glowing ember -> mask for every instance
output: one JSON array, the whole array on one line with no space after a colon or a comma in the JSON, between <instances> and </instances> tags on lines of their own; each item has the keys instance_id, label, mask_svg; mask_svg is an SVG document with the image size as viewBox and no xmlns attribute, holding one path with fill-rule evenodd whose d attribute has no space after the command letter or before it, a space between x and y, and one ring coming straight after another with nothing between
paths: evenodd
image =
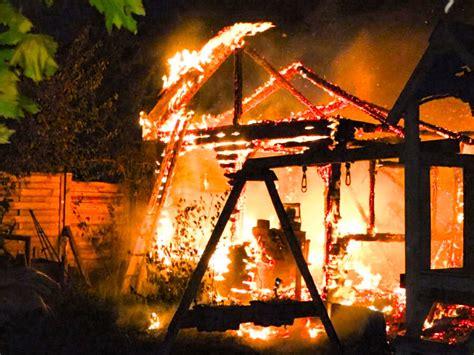
<instances>
[{"instance_id":1,"label":"glowing ember","mask_svg":"<svg viewBox=\"0 0 474 355\"><path fill-rule=\"evenodd\" d=\"M428 339L444 342L451 344L462 342L468 339L474 326L474 307L462 305L445 305L437 303L428 318L424 323L422 337Z\"/></svg>"},{"instance_id":2,"label":"glowing ember","mask_svg":"<svg viewBox=\"0 0 474 355\"><path fill-rule=\"evenodd\" d=\"M284 328L255 326L253 323L241 323L239 329L236 334L241 337L246 337L254 340L258 340L267 341L271 339L278 338L284 338L289 336L289 331Z\"/></svg>"},{"instance_id":3,"label":"glowing ember","mask_svg":"<svg viewBox=\"0 0 474 355\"><path fill-rule=\"evenodd\" d=\"M153 312L152 311L150 318L150 325L148 328L148 330L156 330L160 329L161 326L160 319L157 313Z\"/></svg>"},{"instance_id":4,"label":"glowing ember","mask_svg":"<svg viewBox=\"0 0 474 355\"><path fill-rule=\"evenodd\" d=\"M305 325L308 332L308 334L311 339L315 339L325 334L325 332L324 328L321 323L315 324L313 324L310 318L308 318Z\"/></svg>"}]
</instances>

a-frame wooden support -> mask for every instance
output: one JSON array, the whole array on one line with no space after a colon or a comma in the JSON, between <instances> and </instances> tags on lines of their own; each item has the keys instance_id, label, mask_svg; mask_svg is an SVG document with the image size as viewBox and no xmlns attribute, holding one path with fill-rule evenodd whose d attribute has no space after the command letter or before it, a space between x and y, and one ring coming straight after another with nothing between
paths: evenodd
<instances>
[{"instance_id":1,"label":"a-frame wooden support","mask_svg":"<svg viewBox=\"0 0 474 355\"><path fill-rule=\"evenodd\" d=\"M267 188L272 202L282 227L284 231L287 242L294 257L298 268L307 286L315 306L318 312L328 337L338 351L342 354L342 346L322 300L306 263L290 222L276 188L274 181L278 179L272 170L252 171L247 171L244 169L230 176L233 180L233 188L220 215L208 242L195 270L189 282L178 307L168 327L166 336L159 352L161 354L169 354L181 328L181 323L183 319L198 291L201 282L209 263L209 261L216 249L217 245L235 207L247 181L263 181Z\"/></svg>"}]
</instances>

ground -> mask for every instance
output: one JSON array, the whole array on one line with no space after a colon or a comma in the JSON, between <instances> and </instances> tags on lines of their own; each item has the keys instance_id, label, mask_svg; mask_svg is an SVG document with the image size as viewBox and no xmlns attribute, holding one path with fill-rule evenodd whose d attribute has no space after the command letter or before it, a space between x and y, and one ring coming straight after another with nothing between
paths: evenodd
<instances>
[{"instance_id":1,"label":"ground","mask_svg":"<svg viewBox=\"0 0 474 355\"><path fill-rule=\"evenodd\" d=\"M144 304L143 300L118 298L104 298L85 290L71 289L57 292L50 301L48 314L26 313L0 328L0 354L23 354L27 353L46 354L150 354L157 352L164 337L164 331L152 332L147 330L149 314L154 307ZM177 354L305 354L330 354L334 353L324 341L317 343L294 342L289 339L282 339L275 342L246 345L241 338L222 333L200 333L194 330L181 331L172 353ZM367 345L363 339L345 339L348 354L369 354ZM383 349L373 354L390 353Z\"/></svg>"}]
</instances>

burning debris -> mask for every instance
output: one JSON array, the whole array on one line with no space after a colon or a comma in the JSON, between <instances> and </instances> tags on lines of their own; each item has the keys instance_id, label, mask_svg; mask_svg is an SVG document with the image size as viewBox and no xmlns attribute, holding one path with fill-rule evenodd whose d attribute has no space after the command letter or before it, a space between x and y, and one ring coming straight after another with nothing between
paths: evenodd
<instances>
[{"instance_id":1,"label":"burning debris","mask_svg":"<svg viewBox=\"0 0 474 355\"><path fill-rule=\"evenodd\" d=\"M170 74L164 78L164 89L152 111L140 117L145 139L160 140L166 144L145 219L128 269L124 288L140 286L145 255L148 259L149 271L169 275L154 280L166 288L183 263L187 265L181 288L184 293L177 311L168 328L165 348L171 346L180 328L194 327L209 331L238 330L236 334L263 339L286 336L288 332L267 328L261 332L259 326L291 325L296 318L308 318L304 322L309 340L325 332L336 347L340 347L340 341L326 310L335 304L362 306L384 315L386 329L392 340L405 329L413 337L413 292L412 265L408 259L406 272L410 285L407 292L397 282L383 283L383 277L352 257L368 243L401 244L406 236L399 232L378 232L375 217L376 173L405 165L421 174L404 181L407 186L416 181L427 183L422 190L430 195L430 169L435 172L438 166L458 166L466 168L464 174L468 187L471 182L472 157L460 153L458 144L474 144L472 137L416 119L413 124L407 108L399 106L410 101L405 92L392 112L359 98L324 79L301 63L296 62L279 71L253 49L245 45L244 38L270 29L273 24L265 23L237 24L222 31L198 52L181 51L170 62ZM164 208L179 155L198 149L213 150L232 187L226 203L220 201L215 216L207 208L195 207L172 223L170 208ZM324 187L324 275L321 298L308 267L310 256L310 240L301 229L301 215L297 204L284 206L276 189L273 168L302 167L301 191L306 192L308 167L315 167ZM186 107L196 93L224 61L235 53L234 108L215 116L206 114L199 118ZM358 210L364 219L363 231L344 231L341 207L341 179L349 187L352 181L351 164L369 160L368 213L359 203ZM450 343L466 339L473 326L471 306L448 306L432 310L422 336ZM278 229L270 229L270 222L256 216L251 233L242 227L246 206L245 198L240 197L248 181L260 181L265 183L281 224ZM240 124L239 119L279 89L285 89L305 106L305 110L277 120L272 118ZM241 55L247 55L270 74L270 79L246 98L242 97ZM290 81L298 75L331 96L334 100L325 105L316 105L306 98ZM459 226L466 215L465 189L458 175L454 226ZM375 123L351 120L336 114L346 107L357 108ZM458 244L446 243L439 248L434 264L449 247L448 255L456 260ZM205 248L195 240L198 233L211 236ZM424 137L436 136L450 139L420 142L419 133ZM435 200L420 196L428 213ZM198 291L207 304L199 304L189 311L190 304L198 299ZM413 163L413 156L424 157L423 173L418 171L421 159ZM406 224L419 225L423 218L415 222L407 213ZM232 224L227 236L221 237L229 220ZM153 315L153 328L159 327L159 316ZM418 197L419 191L406 186L406 191ZM470 103L470 99L461 91L455 94ZM404 127L398 126L398 119L406 115ZM416 134L418 145L407 144ZM465 248L473 248L465 241L470 237L464 232ZM151 252L146 253L155 234L155 239ZM316 316L322 320L317 324L309 318ZM413 208L408 197L406 211ZM437 218L436 208L429 216ZM466 301L470 297L463 293L461 299ZM408 227L409 233L421 233ZM342 165L347 173L343 177Z\"/></svg>"}]
</instances>

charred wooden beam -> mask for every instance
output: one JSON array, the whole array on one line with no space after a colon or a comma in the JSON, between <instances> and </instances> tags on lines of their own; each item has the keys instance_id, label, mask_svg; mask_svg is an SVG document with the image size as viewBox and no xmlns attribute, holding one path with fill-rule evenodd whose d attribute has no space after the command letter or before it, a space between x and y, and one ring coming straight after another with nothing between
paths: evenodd
<instances>
[{"instance_id":1,"label":"charred wooden beam","mask_svg":"<svg viewBox=\"0 0 474 355\"><path fill-rule=\"evenodd\" d=\"M271 75L275 78L282 87L290 92L297 99L304 105L310 109L316 118L323 118L325 115L300 92L282 75L263 57L259 54L253 49L246 47L244 49L245 53L251 57L257 64L261 66Z\"/></svg>"},{"instance_id":2,"label":"charred wooden beam","mask_svg":"<svg viewBox=\"0 0 474 355\"><path fill-rule=\"evenodd\" d=\"M243 112L242 105L243 76L242 61L242 49L237 49L234 53L234 107L233 124L234 126L238 125L239 120Z\"/></svg>"},{"instance_id":3,"label":"charred wooden beam","mask_svg":"<svg viewBox=\"0 0 474 355\"><path fill-rule=\"evenodd\" d=\"M325 119L316 120L306 120L270 121L263 121L259 123L235 126L229 125L207 129L191 130L187 132L188 137L186 140L196 145L217 144L224 142L237 142L259 140L267 140L283 138L295 138L295 141L302 141L306 137L314 136L329 137L332 131L329 120ZM377 130L378 126L373 124L341 118L337 118L339 123L337 129L336 140L341 141L350 141L354 140L354 134L356 129L361 129L367 132L373 132Z\"/></svg>"},{"instance_id":4,"label":"charred wooden beam","mask_svg":"<svg viewBox=\"0 0 474 355\"><path fill-rule=\"evenodd\" d=\"M474 274L474 228L471 227L474 225L474 167L472 165L463 169L463 193L464 211L463 209L464 217L463 240L463 269L469 270Z\"/></svg>"},{"instance_id":5,"label":"charred wooden beam","mask_svg":"<svg viewBox=\"0 0 474 355\"><path fill-rule=\"evenodd\" d=\"M338 240L347 240L347 241L351 240L365 242L404 242L405 238L404 234L382 233L377 233L373 234L352 234L346 235L341 238L338 238Z\"/></svg>"},{"instance_id":6,"label":"charred wooden beam","mask_svg":"<svg viewBox=\"0 0 474 355\"><path fill-rule=\"evenodd\" d=\"M243 168L250 169L256 169L275 168L291 166L316 165L333 163L350 162L366 160L371 160L406 157L405 144L390 144L373 142L365 147L357 148L338 148L331 150L324 150L320 149L310 150L301 154L296 154L273 157L248 159ZM456 141L448 140L438 140L420 143L422 152L437 152L454 153L460 148Z\"/></svg>"},{"instance_id":7,"label":"charred wooden beam","mask_svg":"<svg viewBox=\"0 0 474 355\"><path fill-rule=\"evenodd\" d=\"M406 241L405 254L405 266L406 274L405 278L406 292L406 314L407 336L415 338L420 336L423 322L427 315L431 306L419 301L420 275L420 271L429 269L430 265L426 265L426 251L423 249L426 245L426 234L423 230L423 224L430 226L430 215L426 220L422 203L424 201L420 191L424 184L426 175L422 170L420 162L421 148L421 144L419 134L419 107L416 105L412 105L405 121L405 129L406 133L405 142L406 153L404 157L405 168L404 172L405 176L405 237ZM423 191L430 196L430 189ZM428 244L428 251L431 249Z\"/></svg>"},{"instance_id":8,"label":"charred wooden beam","mask_svg":"<svg viewBox=\"0 0 474 355\"><path fill-rule=\"evenodd\" d=\"M367 114L380 122L390 130L400 136L404 136L403 129L389 123L386 119L386 114L384 109L361 99L347 92L335 85L322 78L311 70L302 65L298 68L301 74L315 85L321 88L329 93L347 101Z\"/></svg>"},{"instance_id":9,"label":"charred wooden beam","mask_svg":"<svg viewBox=\"0 0 474 355\"><path fill-rule=\"evenodd\" d=\"M335 163L323 168L327 170L324 181L325 185L324 195L325 229L325 264L327 267L325 271L325 286L323 291L325 296L328 297L328 291L334 279L334 275L330 266L333 264L333 259L337 257L338 253L334 248L335 238L335 233L338 223L341 218L340 211L341 165L340 163Z\"/></svg>"},{"instance_id":10,"label":"charred wooden beam","mask_svg":"<svg viewBox=\"0 0 474 355\"><path fill-rule=\"evenodd\" d=\"M215 331L238 330L241 323L253 323L260 326L277 326L292 325L295 318L314 317L319 317L321 310L317 308L313 301L306 301L302 302L289 300L278 300L269 302L259 301L251 301L249 305L210 306L204 305L198 305L186 313L181 323L181 328L197 328L198 331Z\"/></svg>"},{"instance_id":11,"label":"charred wooden beam","mask_svg":"<svg viewBox=\"0 0 474 355\"><path fill-rule=\"evenodd\" d=\"M291 166L316 165L332 163L351 162L363 160L367 160L399 157L402 149L402 144L381 144L375 143L369 147L335 150L313 150L300 154L288 155L275 157L248 159L243 168L275 168Z\"/></svg>"},{"instance_id":12,"label":"charred wooden beam","mask_svg":"<svg viewBox=\"0 0 474 355\"><path fill-rule=\"evenodd\" d=\"M367 229L367 233L371 235L374 234L375 228L375 191L376 169L376 161L372 159L369 163L369 223Z\"/></svg>"},{"instance_id":13,"label":"charred wooden beam","mask_svg":"<svg viewBox=\"0 0 474 355\"><path fill-rule=\"evenodd\" d=\"M302 65L297 68L301 74L315 85L321 88L330 94L348 102L353 106L359 109L380 122L391 131L402 137L405 135L402 128L395 124L399 121L388 118L389 114L389 111L372 103L361 99L345 91L338 86L329 82L321 77L311 70ZM440 136L458 140L467 144L474 144L474 139L462 133L454 132L442 127L420 120L419 121L419 126ZM390 113L391 117L399 116L403 113L397 111L397 113ZM396 107L398 107L398 101L393 110L394 112Z\"/></svg>"},{"instance_id":14,"label":"charred wooden beam","mask_svg":"<svg viewBox=\"0 0 474 355\"><path fill-rule=\"evenodd\" d=\"M459 132L454 132L442 127L432 124L420 120L420 127L421 127L431 132L433 132L440 136L447 137L451 139L457 140L466 144L470 145L474 144L474 139L473 139L466 134Z\"/></svg>"}]
</instances>

